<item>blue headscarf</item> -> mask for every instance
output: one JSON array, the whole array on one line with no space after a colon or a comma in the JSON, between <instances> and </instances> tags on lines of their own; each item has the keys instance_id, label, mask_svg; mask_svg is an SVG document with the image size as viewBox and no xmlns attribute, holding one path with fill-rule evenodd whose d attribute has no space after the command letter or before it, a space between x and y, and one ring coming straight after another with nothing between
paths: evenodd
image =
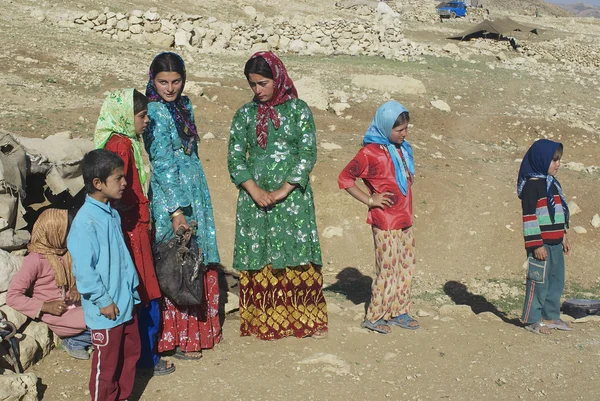
<instances>
[{"instance_id":1,"label":"blue headscarf","mask_svg":"<svg viewBox=\"0 0 600 401\"><path fill-rule=\"evenodd\" d=\"M561 144L547 139L540 139L531 146L525 155L520 166L517 184L517 193L520 199L522 191L527 181L532 178L546 179L546 186L548 209L551 220L554 221L555 210L556 206L554 201L554 197L551 192L551 186L555 186L560 197L565 215L565 221L568 225L569 216L569 212L566 200L560 184L554 176L548 175L549 168L555 153Z\"/></svg>"},{"instance_id":2,"label":"blue headscarf","mask_svg":"<svg viewBox=\"0 0 600 401\"><path fill-rule=\"evenodd\" d=\"M408 178L399 153L400 150L410 174L414 175L414 165L412 148L406 140L402 142L399 148L396 144L392 143L389 138L394 124L401 113L409 111L397 101L388 101L379 107L371 124L365 134L363 141L364 145L371 143L385 145L392 159L394 165L396 181L403 195L406 196L408 187Z\"/></svg>"}]
</instances>

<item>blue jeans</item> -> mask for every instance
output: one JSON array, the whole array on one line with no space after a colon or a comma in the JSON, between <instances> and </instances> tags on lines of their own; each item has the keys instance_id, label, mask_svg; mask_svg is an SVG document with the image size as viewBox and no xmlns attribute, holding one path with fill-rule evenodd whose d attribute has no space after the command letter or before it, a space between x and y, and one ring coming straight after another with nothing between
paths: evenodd
<instances>
[{"instance_id":1,"label":"blue jeans","mask_svg":"<svg viewBox=\"0 0 600 401\"><path fill-rule=\"evenodd\" d=\"M562 244L556 245L544 245L547 252L547 256L546 261L540 261L534 258L533 254L528 255L528 269L525 301L521 321L526 324L532 324L541 321L542 318L546 320L555 320L560 318L560 299L564 289L564 257Z\"/></svg>"},{"instance_id":2,"label":"blue jeans","mask_svg":"<svg viewBox=\"0 0 600 401\"><path fill-rule=\"evenodd\" d=\"M76 350L87 349L87 347L91 345L91 333L89 328L84 331L74 336L61 338L62 342L62 346L71 350Z\"/></svg>"},{"instance_id":3,"label":"blue jeans","mask_svg":"<svg viewBox=\"0 0 600 401\"><path fill-rule=\"evenodd\" d=\"M160 357L157 353L157 337L160 324L161 315L159 299L152 299L147 306L138 305L137 309L139 333L140 337L141 349L140 357L137 363L137 367L143 369L152 368L159 362Z\"/></svg>"}]
</instances>

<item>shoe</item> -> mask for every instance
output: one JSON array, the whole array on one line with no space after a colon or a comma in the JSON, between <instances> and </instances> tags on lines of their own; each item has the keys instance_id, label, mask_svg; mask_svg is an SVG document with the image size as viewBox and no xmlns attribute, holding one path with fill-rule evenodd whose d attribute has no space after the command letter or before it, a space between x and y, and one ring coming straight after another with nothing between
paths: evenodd
<instances>
[{"instance_id":1,"label":"shoe","mask_svg":"<svg viewBox=\"0 0 600 401\"><path fill-rule=\"evenodd\" d=\"M89 354L87 350L82 348L78 349L65 348L65 351L72 357L76 359L83 360L87 360L90 358Z\"/></svg>"}]
</instances>

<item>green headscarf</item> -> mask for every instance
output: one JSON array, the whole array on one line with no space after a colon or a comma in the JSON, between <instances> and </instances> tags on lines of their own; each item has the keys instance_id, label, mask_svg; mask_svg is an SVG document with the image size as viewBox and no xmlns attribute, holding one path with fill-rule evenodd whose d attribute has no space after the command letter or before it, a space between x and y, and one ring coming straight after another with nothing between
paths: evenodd
<instances>
[{"instance_id":1,"label":"green headscarf","mask_svg":"<svg viewBox=\"0 0 600 401\"><path fill-rule=\"evenodd\" d=\"M138 172L141 185L145 192L145 184L147 179L142 156L142 145L139 137L135 131L134 120L133 87L126 89L119 89L111 92L107 97L103 103L97 123L94 136L94 145L96 149L104 148L106 144L114 134L122 135L130 139L132 144L135 162Z\"/></svg>"}]
</instances>

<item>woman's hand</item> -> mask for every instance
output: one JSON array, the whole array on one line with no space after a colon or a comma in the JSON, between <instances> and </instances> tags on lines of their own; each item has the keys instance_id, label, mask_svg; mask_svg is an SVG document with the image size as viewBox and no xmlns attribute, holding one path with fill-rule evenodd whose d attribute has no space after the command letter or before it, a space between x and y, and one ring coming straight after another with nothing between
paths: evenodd
<instances>
[{"instance_id":1,"label":"woman's hand","mask_svg":"<svg viewBox=\"0 0 600 401\"><path fill-rule=\"evenodd\" d=\"M296 185L292 184L285 182L280 189L270 192L270 194L275 203L279 202L285 199L296 187Z\"/></svg>"},{"instance_id":2,"label":"woman's hand","mask_svg":"<svg viewBox=\"0 0 600 401\"><path fill-rule=\"evenodd\" d=\"M547 252L545 247L543 246L539 247L534 250L534 257L538 260L545 261L547 257Z\"/></svg>"},{"instance_id":3,"label":"woman's hand","mask_svg":"<svg viewBox=\"0 0 600 401\"><path fill-rule=\"evenodd\" d=\"M77 289L76 285L73 285L70 290L67 298L70 302L75 303L80 302L81 298L81 296L78 290Z\"/></svg>"},{"instance_id":4,"label":"woman's hand","mask_svg":"<svg viewBox=\"0 0 600 401\"><path fill-rule=\"evenodd\" d=\"M247 192L256 204L258 206L261 208L265 208L273 205L275 202L271 193L261 188L252 180L248 180L241 184L242 188Z\"/></svg>"},{"instance_id":5,"label":"woman's hand","mask_svg":"<svg viewBox=\"0 0 600 401\"><path fill-rule=\"evenodd\" d=\"M68 306L67 305L63 300L55 300L57 301L44 302L41 309L41 312L46 313L48 313L56 316L60 316L67 311Z\"/></svg>"},{"instance_id":6,"label":"woman's hand","mask_svg":"<svg viewBox=\"0 0 600 401\"><path fill-rule=\"evenodd\" d=\"M379 208L383 209L386 207L390 207L393 205L392 196L393 198L393 193L389 192L386 192L382 193L374 193L371 197L373 201L372 202L369 206L371 208Z\"/></svg>"},{"instance_id":7,"label":"woman's hand","mask_svg":"<svg viewBox=\"0 0 600 401\"><path fill-rule=\"evenodd\" d=\"M186 230L190 228L185 217L183 214L178 214L178 215L172 218L172 224L173 232L176 233L179 228L183 226Z\"/></svg>"}]
</instances>

